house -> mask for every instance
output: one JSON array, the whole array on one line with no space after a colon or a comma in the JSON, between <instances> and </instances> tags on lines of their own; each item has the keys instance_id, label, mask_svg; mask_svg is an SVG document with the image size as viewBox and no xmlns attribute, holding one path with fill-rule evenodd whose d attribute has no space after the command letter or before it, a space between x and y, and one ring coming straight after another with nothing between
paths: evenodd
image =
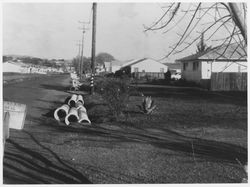
<instances>
[{"instance_id":1,"label":"house","mask_svg":"<svg viewBox=\"0 0 250 187\"><path fill-rule=\"evenodd\" d=\"M195 82L200 83L204 80L210 79L212 73L225 72L247 72L247 60L246 49L240 47L235 42L234 44L223 46L218 46L203 52L194 54L177 60L175 61L181 63L181 67L182 77L186 80Z\"/></svg>"},{"instance_id":2,"label":"house","mask_svg":"<svg viewBox=\"0 0 250 187\"><path fill-rule=\"evenodd\" d=\"M172 73L181 73L181 63L162 63L167 66L168 66L169 71Z\"/></svg>"},{"instance_id":3,"label":"house","mask_svg":"<svg viewBox=\"0 0 250 187\"><path fill-rule=\"evenodd\" d=\"M105 72L107 72L112 73L110 72L114 73L122 67L123 66L121 65L125 63L120 61L115 60L114 61L108 62L104 62L104 66Z\"/></svg>"},{"instance_id":4,"label":"house","mask_svg":"<svg viewBox=\"0 0 250 187\"><path fill-rule=\"evenodd\" d=\"M146 73L148 72L153 73L164 73L168 71L168 66L165 65L155 60L148 58L144 58L142 59L138 59L130 61L122 65L122 68L126 67L130 67L131 69L131 73L135 73L139 72Z\"/></svg>"}]
</instances>

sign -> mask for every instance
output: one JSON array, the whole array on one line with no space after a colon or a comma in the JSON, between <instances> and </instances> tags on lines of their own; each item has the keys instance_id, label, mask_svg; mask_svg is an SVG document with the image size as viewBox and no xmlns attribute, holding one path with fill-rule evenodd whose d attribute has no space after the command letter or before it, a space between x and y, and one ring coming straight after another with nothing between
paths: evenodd
<instances>
[{"instance_id":1,"label":"sign","mask_svg":"<svg viewBox=\"0 0 250 187\"><path fill-rule=\"evenodd\" d=\"M3 103L4 107L3 105L4 112L8 112L9 114L9 128L20 130L23 129L25 121L26 113L26 105L24 104L17 103L13 102L5 101Z\"/></svg>"}]
</instances>

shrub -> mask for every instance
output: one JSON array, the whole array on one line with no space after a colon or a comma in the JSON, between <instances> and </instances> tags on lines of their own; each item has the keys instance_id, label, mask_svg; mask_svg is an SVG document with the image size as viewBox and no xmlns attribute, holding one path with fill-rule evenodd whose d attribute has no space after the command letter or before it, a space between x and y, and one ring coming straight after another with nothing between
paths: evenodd
<instances>
[{"instance_id":1,"label":"shrub","mask_svg":"<svg viewBox=\"0 0 250 187\"><path fill-rule=\"evenodd\" d=\"M125 67L124 67L119 70L115 72L115 77L118 78L122 78L131 77L131 67L129 66Z\"/></svg>"},{"instance_id":2,"label":"shrub","mask_svg":"<svg viewBox=\"0 0 250 187\"><path fill-rule=\"evenodd\" d=\"M132 89L131 90L130 84L130 80L125 78L124 79L112 78L104 78L98 82L96 86L96 91L102 95L102 97L106 102L112 114L115 118L117 120L121 117L128 104L129 97Z\"/></svg>"}]
</instances>

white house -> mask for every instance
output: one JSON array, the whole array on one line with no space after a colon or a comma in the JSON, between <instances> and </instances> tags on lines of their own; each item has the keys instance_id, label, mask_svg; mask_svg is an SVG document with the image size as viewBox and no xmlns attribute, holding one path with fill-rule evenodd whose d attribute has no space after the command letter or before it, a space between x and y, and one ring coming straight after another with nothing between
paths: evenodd
<instances>
[{"instance_id":1,"label":"white house","mask_svg":"<svg viewBox=\"0 0 250 187\"><path fill-rule=\"evenodd\" d=\"M247 57L245 51L236 44L232 44L228 46L219 46L204 52L195 54L176 60L176 62L180 62L181 66L182 78L183 78L189 81L193 81L199 83L203 80L210 79L213 72L247 72Z\"/></svg>"},{"instance_id":2,"label":"white house","mask_svg":"<svg viewBox=\"0 0 250 187\"><path fill-rule=\"evenodd\" d=\"M119 69L123 66L121 65L125 63L120 61L115 60L114 61L108 62L104 62L105 73L106 72L111 72L109 73L113 72L114 73L119 70Z\"/></svg>"},{"instance_id":3,"label":"white house","mask_svg":"<svg viewBox=\"0 0 250 187\"><path fill-rule=\"evenodd\" d=\"M131 73L138 72L149 72L160 73L164 73L168 71L168 66L165 65L155 60L148 58L142 58L144 59L139 59L130 61L122 65L122 67L131 67Z\"/></svg>"},{"instance_id":4,"label":"white house","mask_svg":"<svg viewBox=\"0 0 250 187\"><path fill-rule=\"evenodd\" d=\"M171 72L172 73L176 73L174 72L179 73L181 73L181 63L162 63L167 66L168 66L168 68Z\"/></svg>"}]
</instances>

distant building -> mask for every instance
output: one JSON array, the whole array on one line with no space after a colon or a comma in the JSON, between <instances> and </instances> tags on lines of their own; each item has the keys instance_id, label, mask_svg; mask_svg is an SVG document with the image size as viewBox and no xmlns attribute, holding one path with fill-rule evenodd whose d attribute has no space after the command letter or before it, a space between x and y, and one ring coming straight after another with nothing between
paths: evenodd
<instances>
[{"instance_id":1,"label":"distant building","mask_svg":"<svg viewBox=\"0 0 250 187\"><path fill-rule=\"evenodd\" d=\"M142 58L144 59L139 59L130 61L122 65L122 67L131 67L131 73L137 72L148 73L146 72L159 73L164 73L168 71L168 66L165 65L155 60L148 58Z\"/></svg>"},{"instance_id":2,"label":"distant building","mask_svg":"<svg viewBox=\"0 0 250 187\"><path fill-rule=\"evenodd\" d=\"M125 63L117 60L114 61L108 62L104 62L104 66L105 72L107 72L112 73L110 72L114 73L122 67L123 66L121 65Z\"/></svg>"},{"instance_id":3,"label":"distant building","mask_svg":"<svg viewBox=\"0 0 250 187\"><path fill-rule=\"evenodd\" d=\"M3 65L3 72L7 72L22 73L29 73L30 70L29 67L21 63L17 63L8 61L9 62L4 62Z\"/></svg>"},{"instance_id":4,"label":"distant building","mask_svg":"<svg viewBox=\"0 0 250 187\"><path fill-rule=\"evenodd\" d=\"M167 66L168 66L168 70L172 73L181 73L181 63L162 63Z\"/></svg>"},{"instance_id":5,"label":"distant building","mask_svg":"<svg viewBox=\"0 0 250 187\"><path fill-rule=\"evenodd\" d=\"M228 46L220 46L216 47L204 52L195 54L176 60L176 62L180 62L181 66L182 78L183 78L189 81L193 81L198 83L202 80L211 78L211 74L217 72L247 72L247 55L244 56L245 52L236 44L232 44Z\"/></svg>"}]
</instances>

